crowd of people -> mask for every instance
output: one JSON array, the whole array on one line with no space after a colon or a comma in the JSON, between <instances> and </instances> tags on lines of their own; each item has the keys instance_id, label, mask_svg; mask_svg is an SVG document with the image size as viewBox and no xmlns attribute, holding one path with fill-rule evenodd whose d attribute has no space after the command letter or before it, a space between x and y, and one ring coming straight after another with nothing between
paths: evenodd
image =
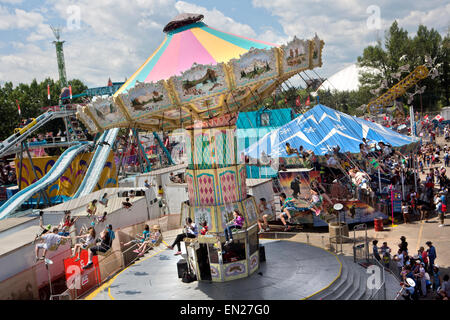
<instances>
[{"instance_id":1,"label":"crowd of people","mask_svg":"<svg viewBox=\"0 0 450 320\"><path fill-rule=\"evenodd\" d=\"M96 227L101 223L106 223L107 219L108 194L104 193L99 200L95 199L89 202L86 208L86 216L90 222L89 226L84 225L80 228L79 233L73 228L80 216L72 217L70 211L65 211L63 219L58 226L47 225L43 226L43 216L44 212L40 210L40 226L43 231L36 235L35 242L39 241L35 248L36 262L40 260L45 260L47 252L56 250L60 245L72 240L79 241L73 244L73 251L72 258L76 258L75 262L80 260L80 254L82 250L88 250L89 262L84 268L88 268L92 266L92 257L100 253L104 253L108 252L112 245L115 235L111 225L107 225L100 233L100 238L96 239ZM160 230L158 225L154 225L151 230L146 226L142 236L139 236L136 241L131 242L139 245L135 252L141 257L160 237ZM131 210L132 204L129 197L122 203L122 207ZM105 211L100 215L97 214L99 204L103 206ZM134 198L134 193L129 192L128 195ZM131 244L127 242L126 246Z\"/></svg>"},{"instance_id":2,"label":"crowd of people","mask_svg":"<svg viewBox=\"0 0 450 320\"><path fill-rule=\"evenodd\" d=\"M437 251L432 242L428 240L425 245L420 247L415 255L408 248L408 243L403 235L398 244L398 249L392 249L388 246L387 242L383 242L382 246L378 247L378 240L373 240L372 245L372 251L373 255L385 268L393 270L394 273L401 281L403 297L408 300L417 300L421 298L433 297L437 299L449 300L450 296L450 283L448 274L441 274L440 268L436 263L437 257Z\"/></svg>"},{"instance_id":3,"label":"crowd of people","mask_svg":"<svg viewBox=\"0 0 450 320\"><path fill-rule=\"evenodd\" d=\"M4 161L0 163L0 185L12 185L17 184L17 180L15 168L12 167L8 162Z\"/></svg>"}]
</instances>

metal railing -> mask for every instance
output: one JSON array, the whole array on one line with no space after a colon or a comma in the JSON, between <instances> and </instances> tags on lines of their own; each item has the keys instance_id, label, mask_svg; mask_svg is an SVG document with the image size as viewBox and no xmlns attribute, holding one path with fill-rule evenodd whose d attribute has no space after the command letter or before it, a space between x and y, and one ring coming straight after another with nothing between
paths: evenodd
<instances>
[{"instance_id":1,"label":"metal railing","mask_svg":"<svg viewBox=\"0 0 450 320\"><path fill-rule=\"evenodd\" d=\"M378 288L372 289L373 291L370 296L368 300L386 300L386 272L385 268L372 254L369 258L369 262L373 265L377 267L380 271L381 278L381 282Z\"/></svg>"}]
</instances>

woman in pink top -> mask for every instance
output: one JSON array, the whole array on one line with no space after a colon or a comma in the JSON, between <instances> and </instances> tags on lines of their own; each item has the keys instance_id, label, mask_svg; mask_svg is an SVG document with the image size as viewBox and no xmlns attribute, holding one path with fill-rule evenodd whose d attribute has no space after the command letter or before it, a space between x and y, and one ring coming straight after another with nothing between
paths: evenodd
<instances>
[{"instance_id":1,"label":"woman in pink top","mask_svg":"<svg viewBox=\"0 0 450 320\"><path fill-rule=\"evenodd\" d=\"M238 210L234 210L233 213L234 218L231 222L225 229L225 234L226 240L225 245L226 245L233 242L232 232L231 229L233 228L237 229L241 229L243 226L244 222L244 218L240 212Z\"/></svg>"}]
</instances>

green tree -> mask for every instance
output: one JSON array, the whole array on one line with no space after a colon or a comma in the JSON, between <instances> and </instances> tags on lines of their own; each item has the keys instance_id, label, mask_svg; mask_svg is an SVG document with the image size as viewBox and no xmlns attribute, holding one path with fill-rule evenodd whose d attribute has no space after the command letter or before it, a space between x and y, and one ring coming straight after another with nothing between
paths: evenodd
<instances>
[{"instance_id":1,"label":"green tree","mask_svg":"<svg viewBox=\"0 0 450 320\"><path fill-rule=\"evenodd\" d=\"M59 104L59 97L62 89L60 83L48 78L39 83L35 79L29 84L20 83L15 88L11 82L7 82L0 87L0 112L7 121L0 122L0 141L8 137L13 133L14 129L18 127L20 123L20 119L35 118L44 112L45 107L50 106L54 106ZM64 122L60 119L51 122L39 129L38 133L42 133L52 131L56 133L59 129L65 131ZM80 80L75 79L68 82L72 87L73 96L79 94L86 90L87 86ZM47 85L50 85L51 99L48 101L47 92ZM78 103L82 102L81 98L75 98L72 103ZM21 118L19 115L16 100L21 108Z\"/></svg>"},{"instance_id":2,"label":"green tree","mask_svg":"<svg viewBox=\"0 0 450 320\"><path fill-rule=\"evenodd\" d=\"M360 73L360 79L361 85L364 90L379 89L384 79L388 85L376 94L372 94L371 99L376 98L403 78L417 66L425 64L425 57L429 55L434 62L434 65L441 65L438 68L440 75L434 79L429 77L421 81L418 86L426 86L426 91L422 94L423 110L431 110L439 108L441 105L448 101L448 77L444 72L444 62L448 54L448 49L445 49L443 44L445 43L439 33L434 29L429 29L423 25L419 25L415 37L409 37L407 31L399 27L395 20L385 35L384 47L380 41L374 46L369 46L364 49L362 56L358 57L358 63L360 67L368 67ZM420 96L416 95L412 104L416 107L416 111L420 106ZM410 94L414 92L415 87L409 89ZM405 104L408 99L404 99Z\"/></svg>"}]
</instances>

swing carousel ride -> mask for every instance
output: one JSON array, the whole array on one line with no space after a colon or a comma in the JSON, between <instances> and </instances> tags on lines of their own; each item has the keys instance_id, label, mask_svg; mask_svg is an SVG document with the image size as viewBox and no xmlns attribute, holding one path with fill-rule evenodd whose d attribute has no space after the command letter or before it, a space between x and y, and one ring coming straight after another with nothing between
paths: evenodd
<instances>
[{"instance_id":1,"label":"swing carousel ride","mask_svg":"<svg viewBox=\"0 0 450 320\"><path fill-rule=\"evenodd\" d=\"M259 265L257 227L257 206L254 198L247 195L245 163L237 160L235 126L238 112L258 103L268 96L286 80L302 71L321 67L324 42L316 36L310 40L301 40L297 38L281 46L220 31L201 22L203 15L186 13L178 16L168 23L163 30L166 34L165 39L156 50L112 97L96 99L86 106L78 108L78 116L92 134L118 127L158 131L168 131L180 128L187 129L186 142L188 165L185 176L188 187L189 201L182 204L181 220L189 216L198 225L207 221L209 233L196 239L197 246L208 245L211 280L220 282L248 276L257 270ZM241 212L245 219L244 228L234 236L235 245L242 245L245 253L239 261L224 261L220 253L224 247L223 232L232 216L233 209ZM196 251L188 252L190 264L198 269Z\"/></svg>"}]
</instances>

